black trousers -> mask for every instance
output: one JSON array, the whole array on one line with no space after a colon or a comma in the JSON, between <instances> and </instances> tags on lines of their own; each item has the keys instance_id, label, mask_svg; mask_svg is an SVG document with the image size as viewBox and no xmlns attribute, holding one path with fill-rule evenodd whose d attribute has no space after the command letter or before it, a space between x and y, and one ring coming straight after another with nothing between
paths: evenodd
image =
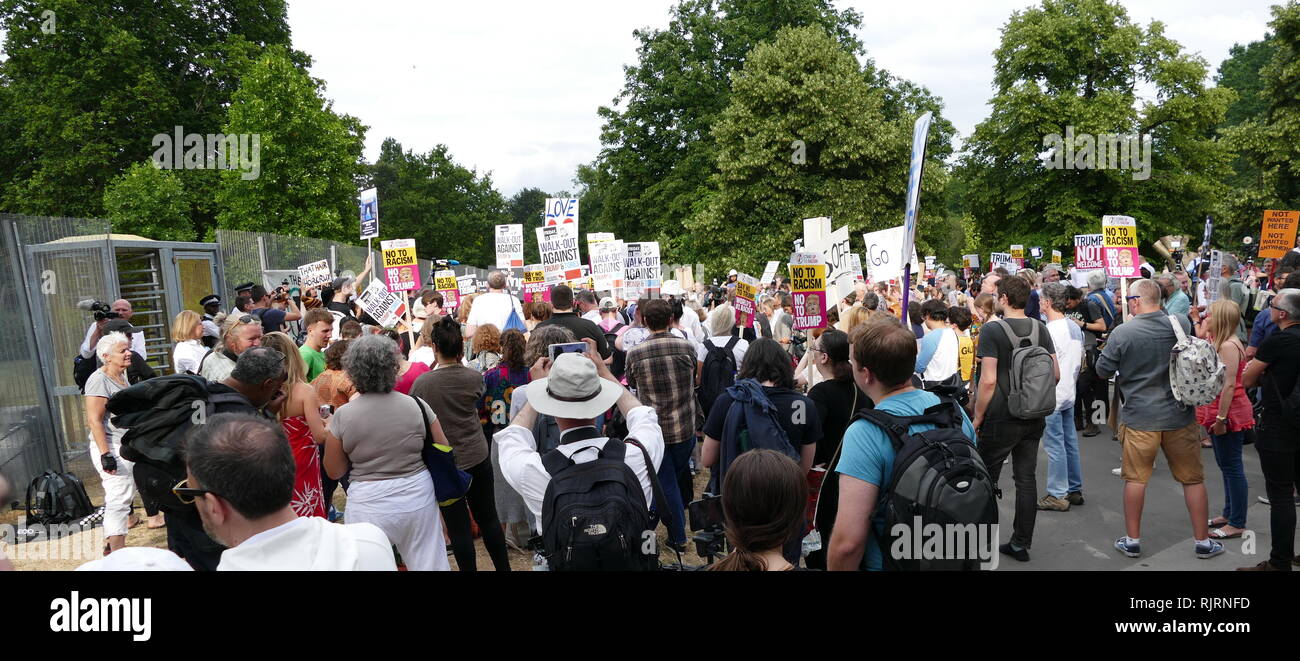
<instances>
[{"instance_id":1,"label":"black trousers","mask_svg":"<svg viewBox=\"0 0 1300 661\"><path fill-rule=\"evenodd\" d=\"M1011 541L1015 546L1026 549L1031 547L1037 512L1036 468L1039 445L1045 428L1045 420L1012 420L985 422L978 435L978 449L995 485L998 481L1004 460L1010 455L1015 487L1015 514Z\"/></svg>"},{"instance_id":2,"label":"black trousers","mask_svg":"<svg viewBox=\"0 0 1300 661\"><path fill-rule=\"evenodd\" d=\"M1277 569L1292 570L1291 562L1295 554L1295 537L1297 520L1295 502L1295 490L1300 482L1300 430L1287 426L1275 417L1266 414L1263 418L1258 432L1256 445L1265 482L1265 488L1270 504L1270 531L1272 538L1272 547L1269 560Z\"/></svg>"},{"instance_id":3,"label":"black trousers","mask_svg":"<svg viewBox=\"0 0 1300 661\"><path fill-rule=\"evenodd\" d=\"M471 527L470 512L479 527L483 541L496 571L509 572L510 568L505 538L495 507L494 475L489 458L466 470L473 478L466 496L447 506L440 508L452 541L453 552L460 571L476 571L476 555Z\"/></svg>"},{"instance_id":4,"label":"black trousers","mask_svg":"<svg viewBox=\"0 0 1300 661\"><path fill-rule=\"evenodd\" d=\"M1080 427L1085 426L1092 421L1094 402L1100 397L1105 401L1105 387L1108 383L1098 377L1095 370L1096 359L1101 353L1095 349L1085 352L1084 357L1085 365L1076 382L1076 400L1075 411L1076 425ZM1101 391L1100 396L1097 390Z\"/></svg>"}]
</instances>

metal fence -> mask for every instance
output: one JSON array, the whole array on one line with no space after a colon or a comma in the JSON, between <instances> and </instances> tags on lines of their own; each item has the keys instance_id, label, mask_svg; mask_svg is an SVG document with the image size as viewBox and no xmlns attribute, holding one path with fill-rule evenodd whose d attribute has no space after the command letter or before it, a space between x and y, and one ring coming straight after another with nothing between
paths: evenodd
<instances>
[{"instance_id":1,"label":"metal fence","mask_svg":"<svg viewBox=\"0 0 1300 661\"><path fill-rule=\"evenodd\" d=\"M110 300L114 290L109 281L111 245L107 220L20 216L0 214L3 250L0 254L0 308L7 313L0 318L0 470L20 489L41 471L62 469L64 459L85 450L87 441L84 406L72 378L72 361L84 339L88 314L76 305L82 300Z\"/></svg>"}]
</instances>

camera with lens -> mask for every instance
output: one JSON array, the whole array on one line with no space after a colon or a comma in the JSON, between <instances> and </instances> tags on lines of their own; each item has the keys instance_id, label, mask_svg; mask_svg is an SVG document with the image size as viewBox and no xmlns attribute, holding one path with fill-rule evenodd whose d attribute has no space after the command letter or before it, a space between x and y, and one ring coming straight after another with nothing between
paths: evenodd
<instances>
[{"instance_id":1,"label":"camera with lens","mask_svg":"<svg viewBox=\"0 0 1300 661\"><path fill-rule=\"evenodd\" d=\"M714 284L707 288L707 307L710 309L714 308L727 302L727 290L723 287Z\"/></svg>"},{"instance_id":2,"label":"camera with lens","mask_svg":"<svg viewBox=\"0 0 1300 661\"><path fill-rule=\"evenodd\" d=\"M699 500L691 502L688 506L690 528L693 533L692 540L695 544L697 554L711 564L713 557L723 553L725 544L725 520L722 508L721 496L705 492Z\"/></svg>"},{"instance_id":3,"label":"camera with lens","mask_svg":"<svg viewBox=\"0 0 1300 661\"><path fill-rule=\"evenodd\" d=\"M98 300L86 300L78 303L78 307L84 310L91 311L96 322L108 319L114 319L119 318L119 314L113 311L110 305Z\"/></svg>"}]
</instances>

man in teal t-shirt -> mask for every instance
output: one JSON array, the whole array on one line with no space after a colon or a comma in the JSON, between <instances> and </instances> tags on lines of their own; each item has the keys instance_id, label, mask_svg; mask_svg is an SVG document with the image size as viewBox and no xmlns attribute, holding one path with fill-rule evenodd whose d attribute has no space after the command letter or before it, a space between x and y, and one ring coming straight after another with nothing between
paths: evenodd
<instances>
[{"instance_id":1,"label":"man in teal t-shirt","mask_svg":"<svg viewBox=\"0 0 1300 661\"><path fill-rule=\"evenodd\" d=\"M841 475L839 507L828 550L827 565L830 570L858 570L865 553L867 569L875 571L883 569L883 559L877 537L885 534L883 518L878 510L880 495L892 473L895 453L890 437L882 428L866 420L857 420L845 432L840 459L833 469ZM852 348L850 359L856 384L874 401L876 410L899 416L921 415L928 408L940 402L938 395L912 387L911 378L917 355L915 334L899 325L883 323L874 325L859 336ZM973 426L963 410L962 415L962 432L974 443L976 438ZM917 424L910 427L912 434L932 429L935 425Z\"/></svg>"}]
</instances>

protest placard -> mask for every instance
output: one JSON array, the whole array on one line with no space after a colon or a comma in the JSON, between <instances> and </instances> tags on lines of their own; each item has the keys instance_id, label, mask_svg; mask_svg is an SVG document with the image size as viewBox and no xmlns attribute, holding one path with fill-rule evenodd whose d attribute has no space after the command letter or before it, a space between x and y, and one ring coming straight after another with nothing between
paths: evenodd
<instances>
[{"instance_id":1,"label":"protest placard","mask_svg":"<svg viewBox=\"0 0 1300 661\"><path fill-rule=\"evenodd\" d=\"M1051 255L1052 263L1061 264L1063 256L1061 251L1056 249L1051 250Z\"/></svg>"},{"instance_id":2,"label":"protest placard","mask_svg":"<svg viewBox=\"0 0 1300 661\"><path fill-rule=\"evenodd\" d=\"M522 289L523 289L523 302L542 301L550 301L550 288L545 282L544 271L540 264L525 266Z\"/></svg>"},{"instance_id":3,"label":"protest placard","mask_svg":"<svg viewBox=\"0 0 1300 661\"><path fill-rule=\"evenodd\" d=\"M1088 270L1101 269L1105 267L1102 252L1103 234L1083 234L1074 236L1075 254L1075 269Z\"/></svg>"},{"instance_id":4,"label":"protest placard","mask_svg":"<svg viewBox=\"0 0 1300 661\"><path fill-rule=\"evenodd\" d=\"M764 287L774 281L779 267L779 261L768 261L762 275L759 280L759 281Z\"/></svg>"},{"instance_id":5,"label":"protest placard","mask_svg":"<svg viewBox=\"0 0 1300 661\"><path fill-rule=\"evenodd\" d=\"M1297 227L1300 223L1300 211L1264 210L1258 256L1262 258L1283 258L1295 245Z\"/></svg>"},{"instance_id":6,"label":"protest placard","mask_svg":"<svg viewBox=\"0 0 1300 661\"><path fill-rule=\"evenodd\" d=\"M419 268L416 255L415 239L399 239L380 242L384 261L385 282L390 291L406 291L419 288L420 284Z\"/></svg>"},{"instance_id":7,"label":"protest placard","mask_svg":"<svg viewBox=\"0 0 1300 661\"><path fill-rule=\"evenodd\" d=\"M1014 244L1010 246L1010 253L1012 261L1015 263L1017 269L1023 268L1024 262L1024 246L1020 244Z\"/></svg>"},{"instance_id":8,"label":"protest placard","mask_svg":"<svg viewBox=\"0 0 1300 661\"><path fill-rule=\"evenodd\" d=\"M357 301L364 311L377 321L383 328L391 328L396 327L406 312L405 294L390 292L384 282L379 280L373 280L359 296Z\"/></svg>"},{"instance_id":9,"label":"protest placard","mask_svg":"<svg viewBox=\"0 0 1300 661\"><path fill-rule=\"evenodd\" d=\"M477 278L472 274L466 274L457 277L458 292L461 298L476 293L478 285Z\"/></svg>"},{"instance_id":10,"label":"protest placard","mask_svg":"<svg viewBox=\"0 0 1300 661\"><path fill-rule=\"evenodd\" d=\"M864 234L863 237L866 248L866 267L870 276L874 282L881 282L901 277L906 262L903 256L904 225L893 228Z\"/></svg>"},{"instance_id":11,"label":"protest placard","mask_svg":"<svg viewBox=\"0 0 1300 661\"><path fill-rule=\"evenodd\" d=\"M751 328L754 321L756 308L755 301L759 285L759 281L745 273L738 273L733 302L736 324L740 328Z\"/></svg>"},{"instance_id":12,"label":"protest placard","mask_svg":"<svg viewBox=\"0 0 1300 661\"><path fill-rule=\"evenodd\" d=\"M1140 261L1134 218L1120 215L1107 215L1102 218L1103 240L1102 248L1104 267L1108 276L1117 278L1142 277L1139 268Z\"/></svg>"},{"instance_id":13,"label":"protest placard","mask_svg":"<svg viewBox=\"0 0 1300 661\"><path fill-rule=\"evenodd\" d=\"M522 267L524 258L523 225L519 224L496 225L495 241L496 263L496 268L511 268Z\"/></svg>"},{"instance_id":14,"label":"protest placard","mask_svg":"<svg viewBox=\"0 0 1300 661\"><path fill-rule=\"evenodd\" d=\"M626 262L626 249L623 242L619 240L608 240L590 244L589 253L591 261L591 274L594 284L594 289L598 291L609 291L624 286Z\"/></svg>"},{"instance_id":15,"label":"protest placard","mask_svg":"<svg viewBox=\"0 0 1300 661\"><path fill-rule=\"evenodd\" d=\"M850 245L848 226L834 230L829 236L829 241L822 253L823 259L827 265L828 297L834 296L836 300L842 299L852 293L855 280L853 275L852 260L852 251Z\"/></svg>"},{"instance_id":16,"label":"protest placard","mask_svg":"<svg viewBox=\"0 0 1300 661\"><path fill-rule=\"evenodd\" d=\"M789 263L794 316L793 328L799 330L822 328L827 326L825 293L826 279L826 266L820 253L799 252L792 254Z\"/></svg>"},{"instance_id":17,"label":"protest placard","mask_svg":"<svg viewBox=\"0 0 1300 661\"><path fill-rule=\"evenodd\" d=\"M536 229L538 243L546 284L553 286L581 278L581 265L576 231L562 225L552 225Z\"/></svg>"},{"instance_id":18,"label":"protest placard","mask_svg":"<svg viewBox=\"0 0 1300 661\"><path fill-rule=\"evenodd\" d=\"M298 278L299 286L303 289L313 289L324 285L330 282L332 278L328 261L323 259L318 261L303 265L298 267Z\"/></svg>"},{"instance_id":19,"label":"protest placard","mask_svg":"<svg viewBox=\"0 0 1300 661\"><path fill-rule=\"evenodd\" d=\"M360 239L366 239L377 238L379 234L378 219L377 188L363 190L359 198L360 228Z\"/></svg>"},{"instance_id":20,"label":"protest placard","mask_svg":"<svg viewBox=\"0 0 1300 661\"><path fill-rule=\"evenodd\" d=\"M964 266L973 269L980 269L979 254L966 254L968 255L963 255Z\"/></svg>"},{"instance_id":21,"label":"protest placard","mask_svg":"<svg viewBox=\"0 0 1300 661\"><path fill-rule=\"evenodd\" d=\"M1219 298L1220 288L1222 280L1222 259L1223 253L1219 250L1212 250L1210 253L1210 265L1207 273L1206 284L1206 301L1198 302L1198 305L1203 305L1208 309L1209 305L1214 302Z\"/></svg>"},{"instance_id":22,"label":"protest placard","mask_svg":"<svg viewBox=\"0 0 1300 661\"><path fill-rule=\"evenodd\" d=\"M457 307L459 300L459 289L456 274L450 270L440 270L435 273L435 289L443 295L444 299L443 307L448 309Z\"/></svg>"},{"instance_id":23,"label":"protest placard","mask_svg":"<svg viewBox=\"0 0 1300 661\"><path fill-rule=\"evenodd\" d=\"M990 253L990 261L993 269L1001 267L1013 273L1016 269L1015 261L1014 263L1011 253L999 252Z\"/></svg>"},{"instance_id":24,"label":"protest placard","mask_svg":"<svg viewBox=\"0 0 1300 661\"><path fill-rule=\"evenodd\" d=\"M579 222L579 200L575 198L547 198L545 202L544 221L544 227L563 226L570 228L575 239L579 236L578 230Z\"/></svg>"},{"instance_id":25,"label":"protest placard","mask_svg":"<svg viewBox=\"0 0 1300 661\"><path fill-rule=\"evenodd\" d=\"M637 296L647 295L660 288L660 258L658 242L635 242L625 244L627 251L625 263L625 287L630 291L635 291ZM631 294L625 294L626 298L631 298Z\"/></svg>"}]
</instances>

